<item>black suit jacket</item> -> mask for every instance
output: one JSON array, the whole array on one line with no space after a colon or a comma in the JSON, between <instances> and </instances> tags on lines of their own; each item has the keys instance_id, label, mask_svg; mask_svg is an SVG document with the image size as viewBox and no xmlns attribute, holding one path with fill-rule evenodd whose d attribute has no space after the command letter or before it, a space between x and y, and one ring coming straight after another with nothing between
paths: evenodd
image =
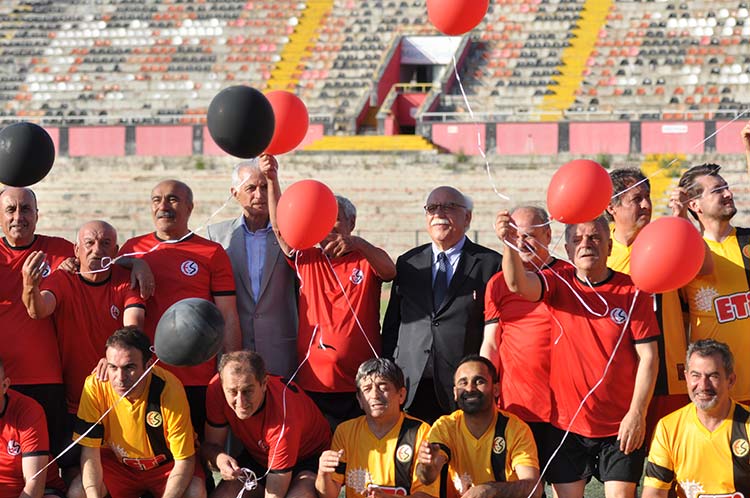
<instances>
[{"instance_id":1,"label":"black suit jacket","mask_svg":"<svg viewBox=\"0 0 750 498\"><path fill-rule=\"evenodd\" d=\"M437 401L447 414L455 409L453 397L453 375L459 361L465 355L478 353L482 342L484 321L484 299L486 283L501 267L501 256L495 251L473 243L467 237L456 270L451 280L446 297L438 310L433 312L432 283L432 254L431 243L417 247L400 256L397 261L397 275L392 287L390 299L384 320L382 335L384 356L393 358L404 371L408 393L405 407L410 406L426 365L429 353L432 351Z\"/></svg>"}]
</instances>

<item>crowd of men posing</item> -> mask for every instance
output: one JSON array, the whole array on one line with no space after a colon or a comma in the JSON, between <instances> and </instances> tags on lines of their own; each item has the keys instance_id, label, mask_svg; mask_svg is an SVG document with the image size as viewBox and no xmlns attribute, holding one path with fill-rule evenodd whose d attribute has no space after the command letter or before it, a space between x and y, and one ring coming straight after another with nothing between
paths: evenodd
<instances>
[{"instance_id":1,"label":"crowd of men posing","mask_svg":"<svg viewBox=\"0 0 750 498\"><path fill-rule=\"evenodd\" d=\"M338 196L338 218L330 234L316 247L299 251L289 247L276 227L276 207L281 191L273 156L239 163L233 170L231 192L243 210L239 218L208 226L206 239L187 228L194 203L191 188L175 179L158 183L150 194L155 231L118 245L116 229L104 221L90 221L79 228L75 243L36 233L37 199L28 187L1 190L3 240L0 256L0 497L210 497L336 498L344 485L348 498L382 498L387 494L476 498L524 498L540 495L547 481L558 498L580 498L590 477L602 480L607 498L633 498L645 467L644 497L750 494L750 365L732 358L750 352L750 230L731 226L736 211L732 191L713 163L688 168L669 200L674 215L695 218L705 241L704 264L696 278L682 289L654 296L637 290L628 275L631 244L651 219L650 185L640 170L623 169L611 171L615 195L601 218L565 227L566 261L553 257L547 212L534 205L498 212L495 226L503 256L466 238L472 215L472 199L447 185L429 192L424 207L429 243L402 254L395 264L386 252L354 234L357 210L348 199ZM174 303L191 296L214 301L226 321L222 355L195 367L152 364L151 346L159 318ZM381 329L379 308L382 283L394 281ZM742 131L750 165L750 124ZM211 471L222 474L215 489Z\"/></svg>"}]
</instances>

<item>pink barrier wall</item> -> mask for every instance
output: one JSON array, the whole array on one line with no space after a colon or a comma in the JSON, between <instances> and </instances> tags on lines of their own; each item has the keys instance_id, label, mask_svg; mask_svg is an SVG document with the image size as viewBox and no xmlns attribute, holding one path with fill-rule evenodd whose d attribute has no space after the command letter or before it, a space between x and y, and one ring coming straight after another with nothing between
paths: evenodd
<instances>
[{"instance_id":1,"label":"pink barrier wall","mask_svg":"<svg viewBox=\"0 0 750 498\"><path fill-rule=\"evenodd\" d=\"M516 155L547 154L558 154L558 123L519 123L517 124L496 124L496 150L497 154Z\"/></svg>"},{"instance_id":2,"label":"pink barrier wall","mask_svg":"<svg viewBox=\"0 0 750 498\"><path fill-rule=\"evenodd\" d=\"M298 147L295 150L301 149L324 136L325 127L322 123L309 124L308 130L305 137Z\"/></svg>"},{"instance_id":3,"label":"pink barrier wall","mask_svg":"<svg viewBox=\"0 0 750 498\"><path fill-rule=\"evenodd\" d=\"M72 127L68 129L69 137L69 157L82 156L90 156L94 157L111 156L125 156L125 127L121 126L105 126L101 127Z\"/></svg>"},{"instance_id":4,"label":"pink barrier wall","mask_svg":"<svg viewBox=\"0 0 750 498\"><path fill-rule=\"evenodd\" d=\"M60 146L59 139L60 133L59 128L50 128L44 127L45 130L49 135L53 142L55 149L56 156L60 155Z\"/></svg>"},{"instance_id":5,"label":"pink barrier wall","mask_svg":"<svg viewBox=\"0 0 750 498\"><path fill-rule=\"evenodd\" d=\"M747 122L744 118L734 122L724 121L716 121L716 130L720 130L716 137L716 152L722 154L743 154L745 151L743 143L740 136L740 132ZM727 127L722 129L725 125Z\"/></svg>"},{"instance_id":6,"label":"pink barrier wall","mask_svg":"<svg viewBox=\"0 0 750 498\"><path fill-rule=\"evenodd\" d=\"M695 146L704 140L705 122L676 122L641 122L641 152L645 154L654 153L686 153L699 154L704 152L704 145Z\"/></svg>"},{"instance_id":7,"label":"pink barrier wall","mask_svg":"<svg viewBox=\"0 0 750 498\"><path fill-rule=\"evenodd\" d=\"M600 153L617 154L628 154L630 147L630 122L600 122L598 123L570 123L569 128L569 136L570 152L574 154L584 154L591 155Z\"/></svg>"},{"instance_id":8,"label":"pink barrier wall","mask_svg":"<svg viewBox=\"0 0 750 498\"><path fill-rule=\"evenodd\" d=\"M476 124L472 123L450 124L439 123L432 126L432 140L435 144L455 153L463 153L469 155L479 155L477 140L477 131L480 135L482 148L486 147L485 136L486 125L483 123Z\"/></svg>"},{"instance_id":9,"label":"pink barrier wall","mask_svg":"<svg viewBox=\"0 0 750 498\"><path fill-rule=\"evenodd\" d=\"M209 156L213 156L228 155L215 143L210 134L207 126L203 126L203 154Z\"/></svg>"},{"instance_id":10,"label":"pink barrier wall","mask_svg":"<svg viewBox=\"0 0 750 498\"><path fill-rule=\"evenodd\" d=\"M140 126L135 128L135 141L136 155L145 156L190 156L193 154L192 149L192 126Z\"/></svg>"}]
</instances>

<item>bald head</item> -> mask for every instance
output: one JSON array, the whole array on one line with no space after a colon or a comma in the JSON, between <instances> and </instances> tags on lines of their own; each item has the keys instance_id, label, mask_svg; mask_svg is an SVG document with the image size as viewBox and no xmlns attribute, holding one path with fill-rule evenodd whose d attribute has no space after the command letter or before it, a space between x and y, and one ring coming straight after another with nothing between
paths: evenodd
<instances>
[{"instance_id":1,"label":"bald head","mask_svg":"<svg viewBox=\"0 0 750 498\"><path fill-rule=\"evenodd\" d=\"M117 233L114 227L105 221L95 220L86 223L79 228L75 246L75 255L79 259L82 272L86 272L99 270L106 265L108 261L116 257L118 249L117 240ZM110 272L103 272L99 274L83 274L83 277L92 281L98 281L107 277ZM106 258L103 266L102 258Z\"/></svg>"},{"instance_id":2,"label":"bald head","mask_svg":"<svg viewBox=\"0 0 750 498\"><path fill-rule=\"evenodd\" d=\"M519 255L526 266L533 270L550 261L549 247L551 240L551 229L548 223L549 219L545 209L534 206L518 206L512 210L511 216L517 226Z\"/></svg>"},{"instance_id":3,"label":"bald head","mask_svg":"<svg viewBox=\"0 0 750 498\"><path fill-rule=\"evenodd\" d=\"M4 235L9 244L14 247L22 247L30 245L33 241L38 219L38 213L36 196L30 188L6 187L0 193L0 207L2 211L2 227Z\"/></svg>"}]
</instances>

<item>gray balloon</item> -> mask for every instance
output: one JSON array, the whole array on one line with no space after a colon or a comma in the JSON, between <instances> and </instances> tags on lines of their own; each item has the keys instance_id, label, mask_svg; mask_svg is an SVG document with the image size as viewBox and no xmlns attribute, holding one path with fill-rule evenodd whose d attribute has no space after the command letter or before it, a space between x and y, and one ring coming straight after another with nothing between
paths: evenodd
<instances>
[{"instance_id":1,"label":"gray balloon","mask_svg":"<svg viewBox=\"0 0 750 498\"><path fill-rule=\"evenodd\" d=\"M200 298L188 298L176 302L166 310L160 319L156 328L154 345L156 354L160 360L174 366L194 366L206 362L215 356L221 348L224 335L225 323L221 313L214 303Z\"/></svg>"}]
</instances>

